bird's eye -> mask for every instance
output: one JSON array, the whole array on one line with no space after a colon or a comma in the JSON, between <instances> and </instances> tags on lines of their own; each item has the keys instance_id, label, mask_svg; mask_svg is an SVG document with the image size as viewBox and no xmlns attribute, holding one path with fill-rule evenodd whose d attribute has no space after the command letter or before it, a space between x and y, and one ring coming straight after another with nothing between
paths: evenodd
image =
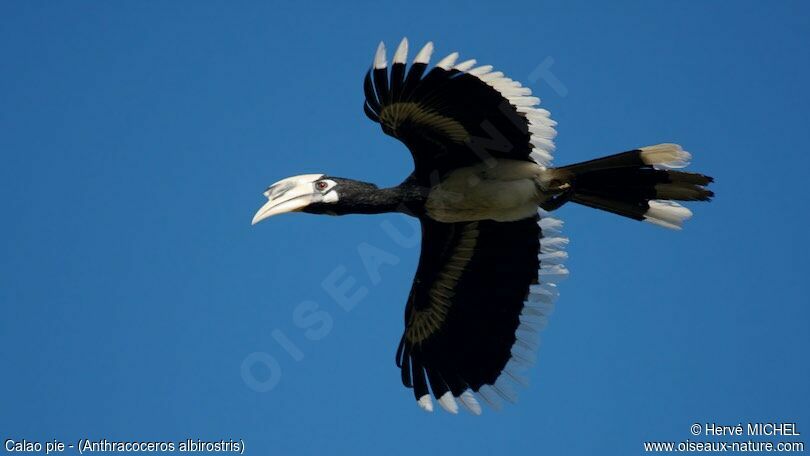
<instances>
[{"instance_id":1,"label":"bird's eye","mask_svg":"<svg viewBox=\"0 0 810 456\"><path fill-rule=\"evenodd\" d=\"M328 186L327 182L323 181L320 181L316 183L316 188L319 190L325 190Z\"/></svg>"}]
</instances>

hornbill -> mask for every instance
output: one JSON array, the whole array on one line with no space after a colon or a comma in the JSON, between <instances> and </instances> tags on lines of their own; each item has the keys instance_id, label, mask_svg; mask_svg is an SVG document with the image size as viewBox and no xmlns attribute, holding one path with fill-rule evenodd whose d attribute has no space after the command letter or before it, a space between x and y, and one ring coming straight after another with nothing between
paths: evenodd
<instances>
[{"instance_id":1,"label":"hornbill","mask_svg":"<svg viewBox=\"0 0 810 456\"><path fill-rule=\"evenodd\" d=\"M690 154L675 144L657 144L563 167L550 167L556 124L527 88L488 65L476 66L475 59L457 63L458 53L453 52L427 71L434 44L426 43L406 70L408 43L404 38L395 52L389 69L384 43L380 43L371 67L364 77L365 114L387 134L403 142L413 155L414 170L398 187L380 189L373 184L321 174L307 174L286 178L270 186L264 193L268 200L254 216L253 224L274 215L293 211L333 215L399 212L418 218L421 224L422 240L419 262L405 309L404 333L395 356L405 387L412 388L418 405L427 412L433 409L432 395L445 410L456 414L459 404L476 414L482 413L477 397L497 408L501 399L514 401L514 384L526 382L520 371L532 361L537 345L536 332L544 327L558 293L556 282L568 274L564 264L568 239L560 235L561 221L547 215L568 201L678 230L692 212L674 201L707 201L714 195L707 187L712 177L676 170L687 166Z\"/></svg>"}]
</instances>

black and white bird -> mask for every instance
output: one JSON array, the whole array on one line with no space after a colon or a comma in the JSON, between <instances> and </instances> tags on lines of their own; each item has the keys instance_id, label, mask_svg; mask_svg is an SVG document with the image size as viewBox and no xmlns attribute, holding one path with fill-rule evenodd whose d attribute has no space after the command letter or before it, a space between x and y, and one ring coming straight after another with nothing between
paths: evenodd
<instances>
[{"instance_id":1,"label":"black and white bird","mask_svg":"<svg viewBox=\"0 0 810 456\"><path fill-rule=\"evenodd\" d=\"M333 215L399 212L418 218L422 229L421 255L405 309L404 333L395 356L404 386L413 389L418 406L427 411L433 411L432 395L445 410L456 414L460 404L474 414L482 413L477 397L497 408L502 400L514 401L514 385L526 382L520 372L532 361L537 345L536 332L544 327L558 293L557 282L569 274L565 267L567 238L561 236L562 222L548 214L568 201L677 230L692 212L674 201L708 201L714 194L706 188L712 177L677 170L686 167L691 155L675 144L658 144L563 167L551 167L555 123L527 88L488 65L476 66L476 60L459 61L458 52L450 54L428 69L434 44L426 43L407 68L408 41L403 39L388 64L384 43L380 44L364 81L365 113L387 133L405 144L413 156L414 170L399 186L381 189L372 184L321 174L306 174L283 179L266 189L267 202L255 213L253 224L278 214L294 211Z\"/></svg>"}]
</instances>

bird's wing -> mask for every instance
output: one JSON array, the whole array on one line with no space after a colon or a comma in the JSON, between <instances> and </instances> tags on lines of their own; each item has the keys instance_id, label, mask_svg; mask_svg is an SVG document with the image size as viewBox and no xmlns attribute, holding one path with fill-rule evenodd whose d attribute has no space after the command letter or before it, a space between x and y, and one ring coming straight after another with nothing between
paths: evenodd
<instances>
[{"instance_id":1,"label":"bird's wing","mask_svg":"<svg viewBox=\"0 0 810 456\"><path fill-rule=\"evenodd\" d=\"M481 411L474 393L496 407L501 399L514 400L511 382L522 382L518 372L523 365L531 362L536 345L536 332L544 326L557 293L555 281L568 274L561 262L567 257L563 249L568 240L559 234L562 221L540 215L513 222L480 221L446 224L422 218L422 247L419 263L405 313L405 331L397 353L397 364L401 369L403 384L413 389L418 403L424 409L433 410L428 387L441 406L453 413L460 403L474 413Z\"/></svg>"},{"instance_id":2,"label":"bird's wing","mask_svg":"<svg viewBox=\"0 0 810 456\"><path fill-rule=\"evenodd\" d=\"M421 49L406 72L408 42L404 38L395 53L389 70L384 44L380 43L371 68L366 75L364 83L365 99L364 110L368 117L381 125L384 132L402 141L410 150L414 159L416 176L424 180L441 178L448 171L473 164L499 158L533 161L546 167L550 162L556 123L549 118L549 112L536 107L540 100L531 96L531 90L487 65L475 67L475 59L457 63L458 53L451 53L426 72L433 47L430 42Z\"/></svg>"}]
</instances>

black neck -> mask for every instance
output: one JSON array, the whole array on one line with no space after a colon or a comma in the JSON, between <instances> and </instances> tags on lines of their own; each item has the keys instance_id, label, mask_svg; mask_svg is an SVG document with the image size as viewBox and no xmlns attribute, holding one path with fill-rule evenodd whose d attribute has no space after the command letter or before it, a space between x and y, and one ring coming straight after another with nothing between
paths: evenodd
<instances>
[{"instance_id":1,"label":"black neck","mask_svg":"<svg viewBox=\"0 0 810 456\"><path fill-rule=\"evenodd\" d=\"M410 179L395 187L381 189L373 184L345 179L339 181L338 191L340 198L338 202L330 204L323 204L314 210L338 215L355 214L378 214L395 212L418 216L424 212L424 206L428 192Z\"/></svg>"},{"instance_id":2,"label":"black neck","mask_svg":"<svg viewBox=\"0 0 810 456\"><path fill-rule=\"evenodd\" d=\"M362 183L364 187L362 191L355 192L345 200L343 207L347 213L362 214L376 214L396 212L414 215L422 212L426 198L420 188L414 186L401 184L395 187L380 189L372 184Z\"/></svg>"}]
</instances>

